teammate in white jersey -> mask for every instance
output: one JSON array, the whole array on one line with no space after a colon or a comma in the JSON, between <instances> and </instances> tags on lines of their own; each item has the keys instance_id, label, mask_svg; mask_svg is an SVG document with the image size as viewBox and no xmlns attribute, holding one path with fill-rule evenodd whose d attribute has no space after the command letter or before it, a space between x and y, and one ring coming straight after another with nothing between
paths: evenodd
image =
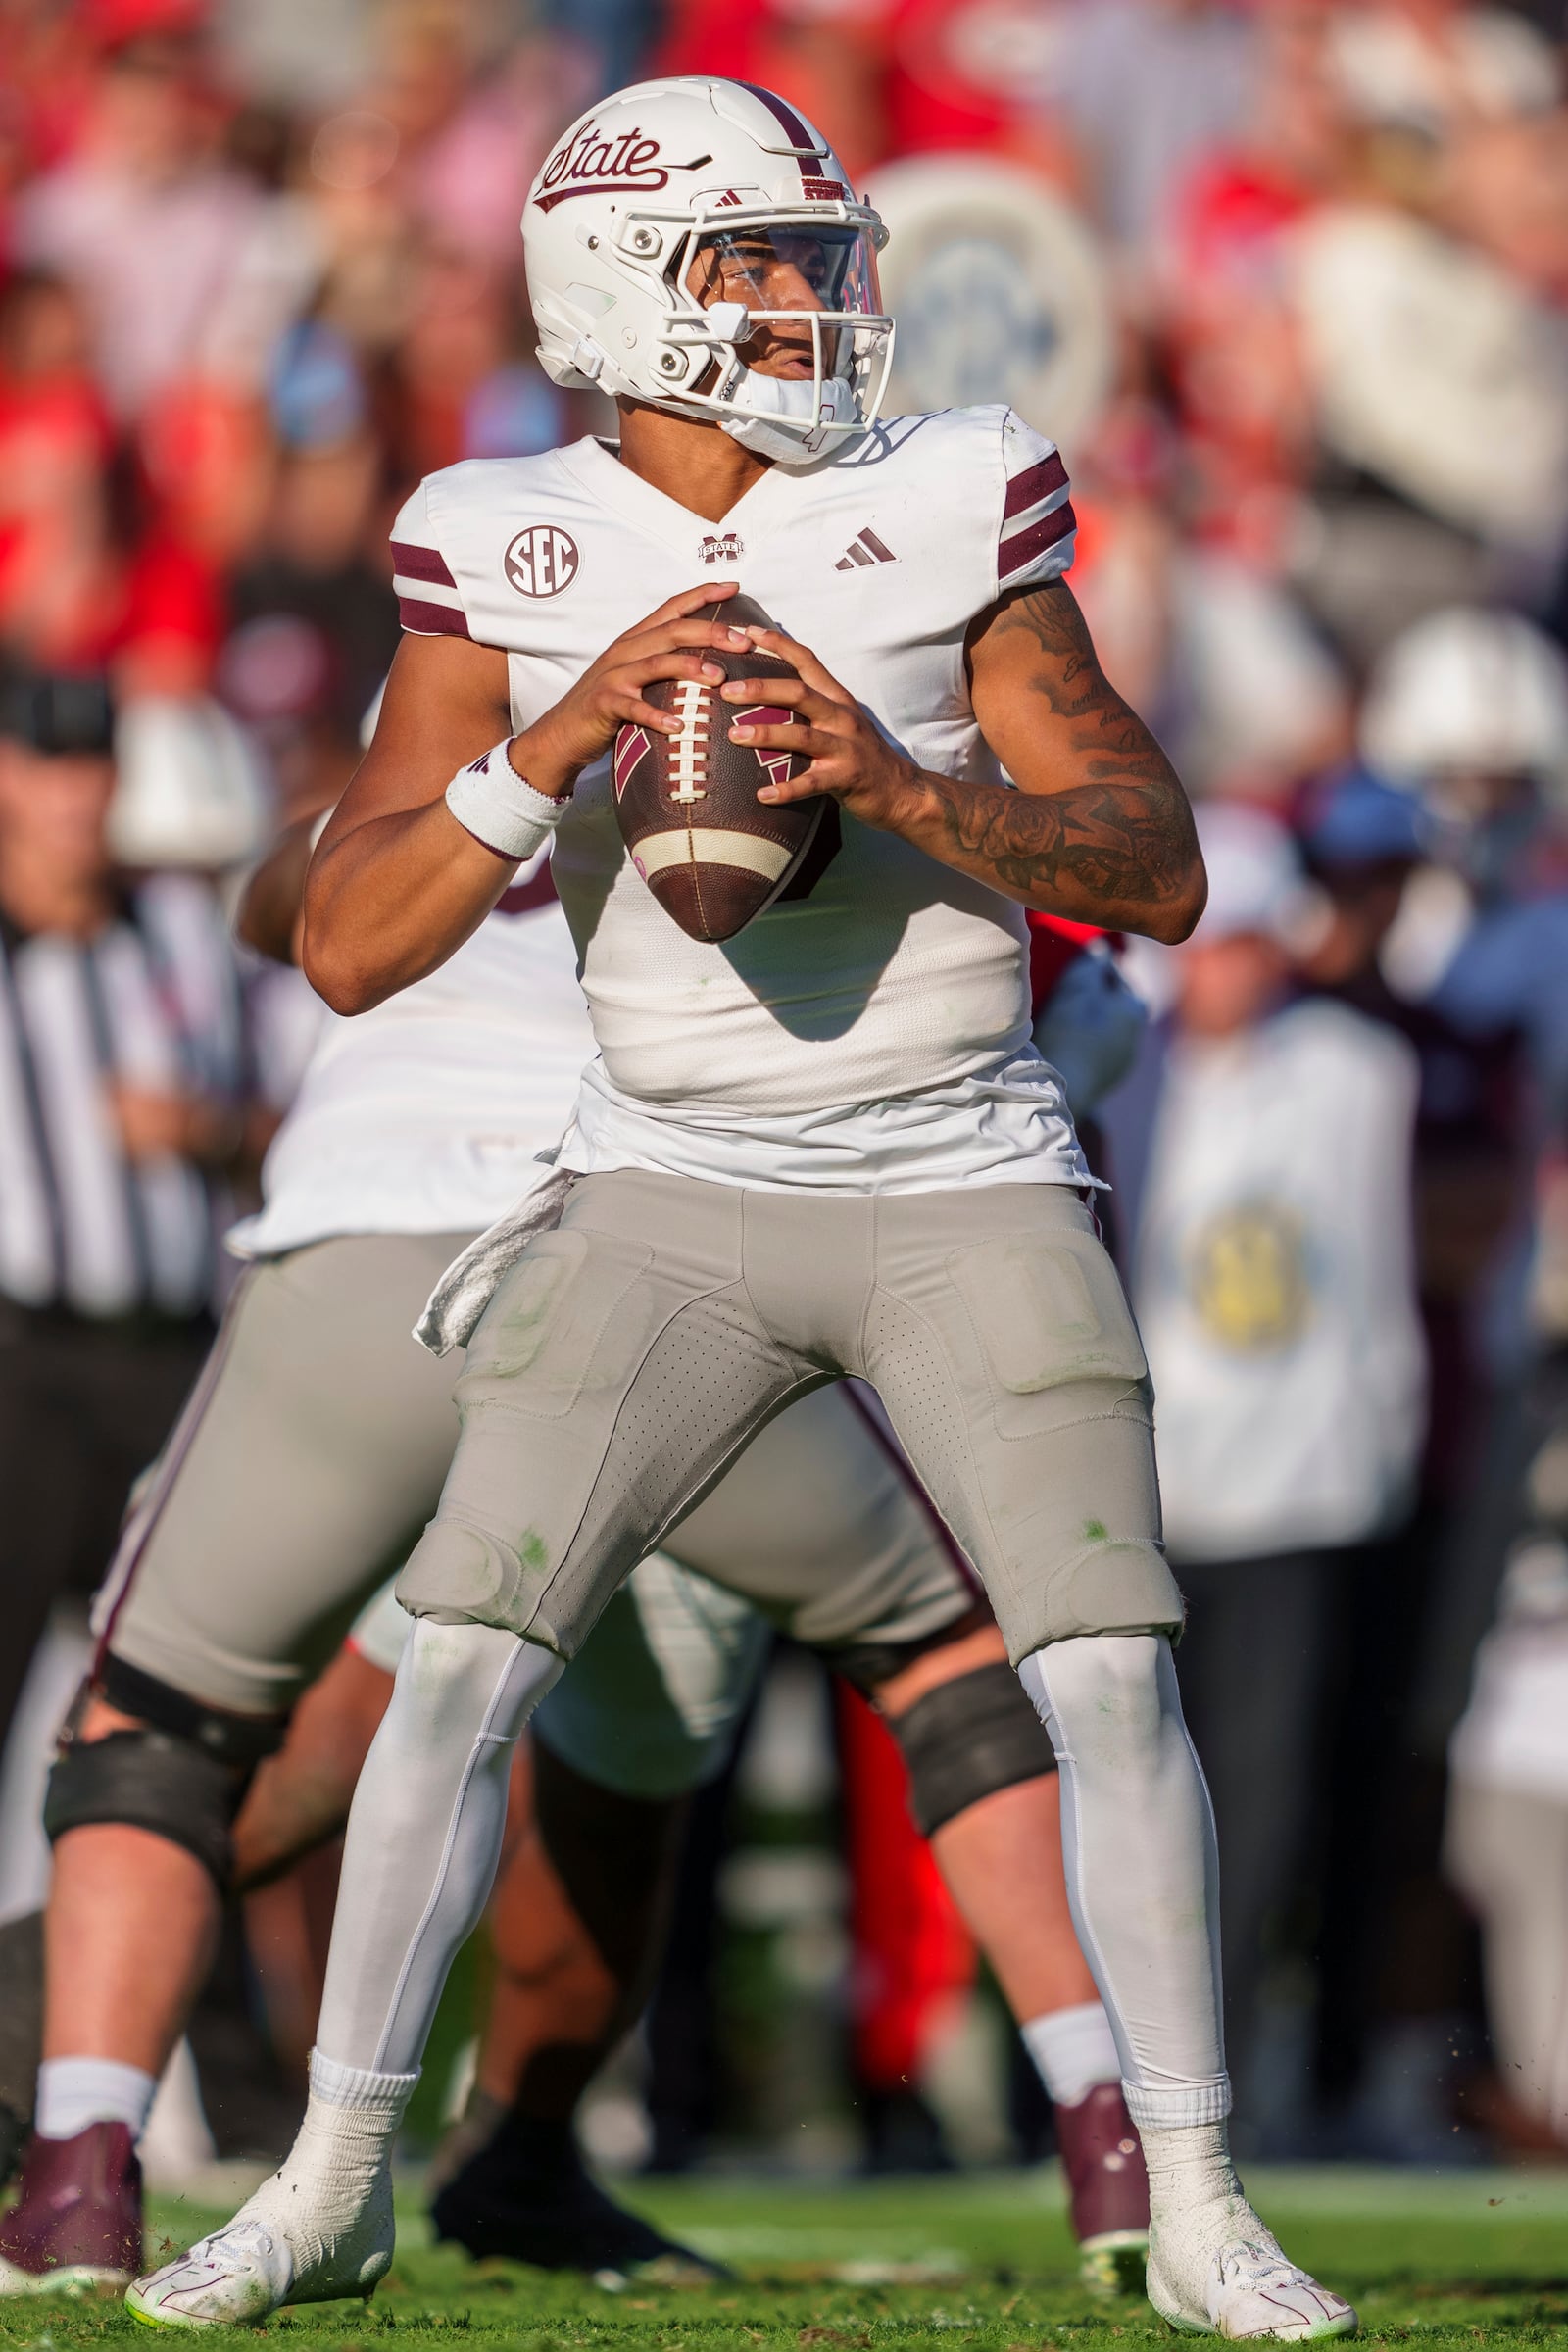
<instances>
[{"instance_id":1,"label":"teammate in white jersey","mask_svg":"<svg viewBox=\"0 0 1568 2352\"><path fill-rule=\"evenodd\" d=\"M437 1503L458 1432L447 1374L407 1333L454 1245L513 1198L565 1122L592 1039L543 852L455 957L362 1021L328 1023L265 1170L266 1208L239 1236L252 1260L205 1376L121 1549L98 1604L103 1650L52 1781L47 1818L57 1841L37 2121L16 2204L0 2219L0 2293L58 2292L133 2277L143 2261L135 2140L206 1969L225 1882L254 1885L340 1828L410 1621L392 1602L372 1606L246 1796L247 1771L284 1739L286 1712L368 1590L405 1555ZM603 2196L583 2172L570 2128L575 2095L635 2012L647 1977L683 1797L720 1766L765 1649L765 1617L784 1625L891 1709L921 1819L1008 1997L1053 2098L1090 2274L1112 2284L1135 2272L1148 2213L1106 2022L1066 1919L1052 1751L963 1571L895 1451L844 1391L826 1388L786 1414L669 1541L675 1555L642 1564L534 1725L538 1841L526 1841L523 1804L494 1932L504 1961L533 1972L523 2019L540 2048L525 2082L517 2001L493 2003L480 2080L493 2107L517 2090L520 2112L442 2193L438 2225L475 2249L557 2266L622 2271L680 2251ZM254 880L246 910L250 943L287 955L295 914L276 879L291 863L286 844ZM544 1924L566 1944L539 1978Z\"/></svg>"},{"instance_id":2,"label":"teammate in white jersey","mask_svg":"<svg viewBox=\"0 0 1568 2352\"><path fill-rule=\"evenodd\" d=\"M874 308L875 221L819 137L780 100L729 81L645 84L595 110L546 163L524 212L529 274L546 367L617 396L621 443L437 475L397 527L411 620L372 750L322 840L307 890L306 967L340 1010L361 1011L452 955L551 828L600 1051L552 1199L560 1213L503 1275L473 1334L458 1395L465 1428L440 1508L399 1585L417 1624L355 1800L306 2122L291 2157L229 2226L131 2291L142 2317L197 2326L372 2286L392 2255L389 2150L446 1971L494 1869L507 1747L632 1564L790 1397L849 1373L875 1385L923 1481L983 1577L1012 1658L1057 1747L1071 1886L1150 2160L1152 2298L1167 2318L1226 2334L1297 2339L1348 2332L1355 2315L1290 2263L1242 2196L1226 2153L1211 1821L1181 1717L1168 1642L1182 1608L1160 1549L1146 1363L1080 1190L1086 1177L1055 1079L1028 1046L1021 905L1177 940L1197 921L1204 885L1189 807L1157 745L1104 680L1065 585L1071 522L1056 453L998 409L875 424L873 379L891 328ZM705 653L748 644L692 616L739 585L781 624L754 641L795 663L799 682L725 686L733 705L784 704L793 723L732 728L732 741L809 755L808 773L758 797L833 796L843 844L807 899L776 904L723 947L694 943L663 918L619 845L607 758L621 723L676 732L643 691L660 678L720 686ZM838 569L869 528L892 560ZM699 586L710 539L723 576Z\"/></svg>"}]
</instances>

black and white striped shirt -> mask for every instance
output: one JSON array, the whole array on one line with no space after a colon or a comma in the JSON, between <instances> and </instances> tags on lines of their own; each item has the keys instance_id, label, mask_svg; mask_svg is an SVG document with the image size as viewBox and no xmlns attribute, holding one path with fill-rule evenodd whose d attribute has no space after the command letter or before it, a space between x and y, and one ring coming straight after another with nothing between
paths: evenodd
<instances>
[{"instance_id":1,"label":"black and white striped shirt","mask_svg":"<svg viewBox=\"0 0 1568 2352\"><path fill-rule=\"evenodd\" d=\"M197 1166L172 1154L131 1161L123 1149L108 1090L116 1081L149 1091L193 1093L239 1102L246 1078L245 1019L235 957L220 909L205 885L189 877L160 874L127 893L113 923L88 943L61 934L24 934L0 914L0 1292L24 1307L58 1307L94 1319L143 1312L182 1318L202 1310L213 1296L217 1238L230 1211L225 1188Z\"/></svg>"}]
</instances>

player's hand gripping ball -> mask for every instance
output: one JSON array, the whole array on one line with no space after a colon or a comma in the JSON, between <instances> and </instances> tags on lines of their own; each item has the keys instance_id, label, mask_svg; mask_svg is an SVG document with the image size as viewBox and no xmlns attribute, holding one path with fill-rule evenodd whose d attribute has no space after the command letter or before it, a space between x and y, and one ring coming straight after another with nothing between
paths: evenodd
<instances>
[{"instance_id":1,"label":"player's hand gripping ball","mask_svg":"<svg viewBox=\"0 0 1568 2352\"><path fill-rule=\"evenodd\" d=\"M741 710L719 699L720 683L693 677L657 681L643 688L645 702L680 720L679 732L663 736L632 721L619 727L613 751L613 782L620 829L633 862L664 908L691 937L712 943L733 937L786 890L811 847L828 804L821 796L771 807L758 800L760 787L795 779L810 764L805 752L733 743L727 729L739 719L769 727L792 725L794 713L763 700L767 680L797 680L793 665L751 645L738 652L704 652L705 662L723 669L725 678L759 681L759 701ZM690 617L739 628L773 626L754 600L737 595L704 608Z\"/></svg>"}]
</instances>

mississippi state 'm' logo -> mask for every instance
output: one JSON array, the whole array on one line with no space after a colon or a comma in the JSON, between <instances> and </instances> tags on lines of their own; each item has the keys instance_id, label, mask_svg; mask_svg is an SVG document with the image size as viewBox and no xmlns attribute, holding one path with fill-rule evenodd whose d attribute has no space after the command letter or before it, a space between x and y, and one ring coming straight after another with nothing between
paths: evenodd
<instances>
[{"instance_id":1,"label":"mississippi state 'm' logo","mask_svg":"<svg viewBox=\"0 0 1568 2352\"><path fill-rule=\"evenodd\" d=\"M579 566L578 551L570 535L553 525L530 526L516 533L505 553L504 572L514 589L530 598L551 597L569 586Z\"/></svg>"},{"instance_id":2,"label":"mississippi state 'm' logo","mask_svg":"<svg viewBox=\"0 0 1568 2352\"><path fill-rule=\"evenodd\" d=\"M789 781L793 755L788 749L754 747L754 756L773 786L781 786ZM755 726L782 726L791 723L793 715L788 710L759 705L735 712L731 723L742 723Z\"/></svg>"},{"instance_id":3,"label":"mississippi state 'm' logo","mask_svg":"<svg viewBox=\"0 0 1568 2352\"><path fill-rule=\"evenodd\" d=\"M739 534L733 531L727 531L721 534L707 534L699 544L699 560L708 564L736 564L744 557L744 543Z\"/></svg>"}]
</instances>

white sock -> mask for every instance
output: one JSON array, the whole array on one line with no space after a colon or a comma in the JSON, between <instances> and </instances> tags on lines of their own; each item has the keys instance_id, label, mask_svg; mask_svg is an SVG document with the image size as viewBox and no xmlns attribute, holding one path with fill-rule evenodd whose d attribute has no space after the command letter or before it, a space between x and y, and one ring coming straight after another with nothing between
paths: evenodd
<instances>
[{"instance_id":1,"label":"white sock","mask_svg":"<svg viewBox=\"0 0 1568 2352\"><path fill-rule=\"evenodd\" d=\"M384 2167L419 2074L391 2075L345 2066L313 2049L309 2065L310 2092L301 2131L279 2176L295 2187L308 2187L313 2194L329 2187L332 2198L353 2205Z\"/></svg>"},{"instance_id":2,"label":"white sock","mask_svg":"<svg viewBox=\"0 0 1568 2352\"><path fill-rule=\"evenodd\" d=\"M259 2220L286 2239L286 2251L273 2245L274 2265L287 2262L272 2281L279 2291L318 2267L352 2266L355 2237L368 2227L373 2237L382 2210L389 2233L391 2217L390 2153L418 2074L389 2075L344 2066L312 2051L308 2107L295 2141L280 2169L254 2193L229 2227Z\"/></svg>"},{"instance_id":3,"label":"white sock","mask_svg":"<svg viewBox=\"0 0 1568 2352\"><path fill-rule=\"evenodd\" d=\"M97 2123L123 2123L138 2139L145 2127L157 2087L157 2077L129 2064L100 2057L67 2057L43 2060L38 2067L34 2126L38 2137L54 2140L68 2140Z\"/></svg>"},{"instance_id":4,"label":"white sock","mask_svg":"<svg viewBox=\"0 0 1568 2352\"><path fill-rule=\"evenodd\" d=\"M1148 2288L1153 2307L1176 2325L1229 2337L1278 2340L1355 2331L1355 2315L1347 2303L1295 2266L1249 2203L1231 2163L1224 2121L1179 2126L1140 2125L1150 2187L1151 2244Z\"/></svg>"},{"instance_id":5,"label":"white sock","mask_svg":"<svg viewBox=\"0 0 1568 2352\"><path fill-rule=\"evenodd\" d=\"M1076 2106L1100 2083L1119 2081L1121 2071L1109 2019L1102 2003L1098 2000L1045 2013L1021 2025L1018 2031L1054 2106Z\"/></svg>"},{"instance_id":6,"label":"white sock","mask_svg":"<svg viewBox=\"0 0 1568 2352\"><path fill-rule=\"evenodd\" d=\"M1141 2125L1140 2132L1149 2176L1152 2229L1171 2233L1196 2256L1200 2252L1202 2268L1222 2243L1239 2236L1253 2237L1263 2229L1246 2198L1229 2156L1227 2123L1222 2121L1170 2128Z\"/></svg>"},{"instance_id":7,"label":"white sock","mask_svg":"<svg viewBox=\"0 0 1568 2352\"><path fill-rule=\"evenodd\" d=\"M390 2153L417 2074L389 2075L346 2066L312 2052L307 2112L293 2146L279 2170L261 2184L229 2223L140 2283L167 2319L204 2324L252 2323L289 2300L369 2292L390 2265L395 2238Z\"/></svg>"}]
</instances>

